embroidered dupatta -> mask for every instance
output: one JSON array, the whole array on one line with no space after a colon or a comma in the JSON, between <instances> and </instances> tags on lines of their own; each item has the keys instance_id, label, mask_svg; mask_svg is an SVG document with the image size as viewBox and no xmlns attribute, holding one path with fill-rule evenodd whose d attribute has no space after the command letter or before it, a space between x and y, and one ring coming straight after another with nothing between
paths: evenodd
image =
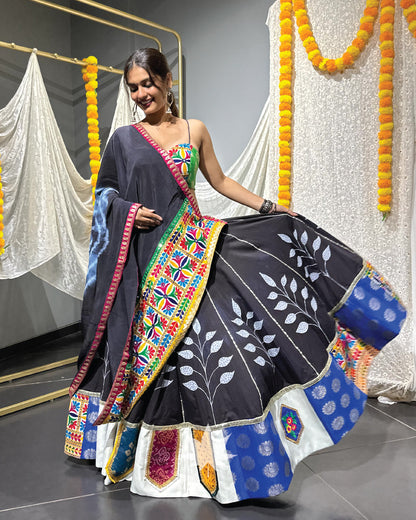
<instances>
[{"instance_id":1,"label":"embroidered dupatta","mask_svg":"<svg viewBox=\"0 0 416 520\"><path fill-rule=\"evenodd\" d=\"M79 363L79 370L70 388L72 396L82 383L83 389L93 391L102 390L102 399L106 402L95 424L115 421L126 416L157 375L171 353L183 337L196 312L206 284L218 236L225 222L201 216L197 204L180 172L166 151L161 149L150 137L141 125L119 128L111 138L104 153L97 186L90 247L90 260L82 313L84 344ZM163 223L153 230L141 232L134 228L134 219L139 202L154 210L163 217Z\"/></svg>"}]
</instances>

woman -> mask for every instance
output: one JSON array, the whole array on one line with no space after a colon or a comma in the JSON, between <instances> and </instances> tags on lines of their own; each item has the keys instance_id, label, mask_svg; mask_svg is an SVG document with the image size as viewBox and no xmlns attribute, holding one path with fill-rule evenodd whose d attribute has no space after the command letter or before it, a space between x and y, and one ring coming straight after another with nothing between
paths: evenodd
<instances>
[{"instance_id":1,"label":"woman","mask_svg":"<svg viewBox=\"0 0 416 520\"><path fill-rule=\"evenodd\" d=\"M147 116L141 123L116 130L105 151L97 185L88 271L82 317L85 342L72 388L65 449L67 454L80 458L94 458L109 483L129 478L133 492L153 496L211 496L224 503L279 494L288 488L296 464L312 452L338 442L356 423L365 405L365 381L369 364L382 347L398 333L406 312L385 281L354 252L304 218L254 194L224 175L216 159L209 133L201 121L179 119L171 90L172 78L165 57L154 49L141 49L128 58L124 77L132 98ZM201 216L193 190L198 166L212 186L225 196L259 211L261 215L222 220Z\"/></svg>"}]
</instances>

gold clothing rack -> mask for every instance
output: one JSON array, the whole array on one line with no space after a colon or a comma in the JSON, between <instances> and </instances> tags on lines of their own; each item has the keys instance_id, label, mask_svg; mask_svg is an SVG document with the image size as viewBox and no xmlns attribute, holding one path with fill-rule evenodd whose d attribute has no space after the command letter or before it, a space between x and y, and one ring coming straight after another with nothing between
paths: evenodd
<instances>
[{"instance_id":1,"label":"gold clothing rack","mask_svg":"<svg viewBox=\"0 0 416 520\"><path fill-rule=\"evenodd\" d=\"M29 1L59 10L82 18L100 23L108 26L128 32L154 40L157 44L160 51L162 47L159 39L149 34L138 31L122 25L111 22L107 20L84 13L80 11L75 10L71 8L57 4L44 0L29 0Z\"/></svg>"},{"instance_id":2,"label":"gold clothing rack","mask_svg":"<svg viewBox=\"0 0 416 520\"><path fill-rule=\"evenodd\" d=\"M126 12L100 3L93 0L75 0L81 3L128 19L174 35L177 39L178 51L178 80L173 81L173 85L178 85L178 103L179 117L183 117L183 69L182 46L181 38L178 32L168 27L162 25L131 14ZM155 41L158 45L159 50L161 50L161 42L155 37L108 21L49 1L45 0L29 0L29 1L78 16L110 26L146 37Z\"/></svg>"},{"instance_id":3,"label":"gold clothing rack","mask_svg":"<svg viewBox=\"0 0 416 520\"><path fill-rule=\"evenodd\" d=\"M34 52L38 55L44 57L53 59L81 66L86 66L86 63L84 61L77 58L71 58L60 55L56 53L41 51L36 48L31 48L11 43L0 41L0 47L7 48L23 52L30 53ZM122 75L123 74L123 70L115 68L111 66L104 66L98 64L97 66L99 70L102 70Z\"/></svg>"}]
</instances>

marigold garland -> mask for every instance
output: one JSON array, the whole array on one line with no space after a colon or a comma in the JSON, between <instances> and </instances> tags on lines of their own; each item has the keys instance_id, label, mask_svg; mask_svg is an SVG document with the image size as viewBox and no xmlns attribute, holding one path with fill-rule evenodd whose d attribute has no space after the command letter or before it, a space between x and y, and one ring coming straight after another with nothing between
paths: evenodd
<instances>
[{"instance_id":1,"label":"marigold garland","mask_svg":"<svg viewBox=\"0 0 416 520\"><path fill-rule=\"evenodd\" d=\"M280 8L280 40L279 55L280 59L279 82L279 158L279 171L278 204L289 208L291 198L290 189L291 165L291 150L292 146L291 142L292 130L292 36L293 32L292 11L292 0L281 1Z\"/></svg>"},{"instance_id":2,"label":"marigold garland","mask_svg":"<svg viewBox=\"0 0 416 520\"><path fill-rule=\"evenodd\" d=\"M407 21L409 30L416 39L416 0L401 0L400 5L403 9L403 13Z\"/></svg>"},{"instance_id":3,"label":"marigold garland","mask_svg":"<svg viewBox=\"0 0 416 520\"><path fill-rule=\"evenodd\" d=\"M393 78L394 68L393 64L394 56L394 26L395 4L395 0L381 0L380 25L380 32L379 43L381 56L380 61L379 92L379 120L380 124L378 136L379 140L378 156L379 154L378 177L378 209L382 212L384 217L391 211L392 189L392 148L393 126Z\"/></svg>"},{"instance_id":4,"label":"marigold garland","mask_svg":"<svg viewBox=\"0 0 416 520\"><path fill-rule=\"evenodd\" d=\"M314 37L310 24L309 19L304 0L294 0L293 5L299 34L307 53L309 59L315 67L325 72L332 73L340 72L353 65L365 47L368 40L374 29L374 25L378 12L379 0L367 0L363 15L360 20L360 26L355 38L341 57L334 59L324 58L321 53Z\"/></svg>"},{"instance_id":5,"label":"marigold garland","mask_svg":"<svg viewBox=\"0 0 416 520\"><path fill-rule=\"evenodd\" d=\"M97 58L92 55L82 61L87 62L87 66L82 68L83 78L85 85L87 108L86 112L87 116L90 164L91 176L91 181L93 197L93 202L95 199L95 190L101 159L100 150L99 127L98 119L97 96L96 90L98 86L97 79L98 71L97 62Z\"/></svg>"},{"instance_id":6,"label":"marigold garland","mask_svg":"<svg viewBox=\"0 0 416 520\"><path fill-rule=\"evenodd\" d=\"M3 234L4 225L3 222L4 200L4 194L2 190L2 185L1 176L2 170L1 163L1 159L0 162L0 257L5 251L5 242Z\"/></svg>"}]
</instances>

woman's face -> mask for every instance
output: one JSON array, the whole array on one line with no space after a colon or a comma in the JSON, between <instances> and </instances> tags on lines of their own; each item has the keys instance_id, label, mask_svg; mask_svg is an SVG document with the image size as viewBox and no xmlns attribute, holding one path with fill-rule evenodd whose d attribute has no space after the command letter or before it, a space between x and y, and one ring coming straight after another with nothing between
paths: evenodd
<instances>
[{"instance_id":1,"label":"woman's face","mask_svg":"<svg viewBox=\"0 0 416 520\"><path fill-rule=\"evenodd\" d=\"M171 74L169 73L165 81L164 81L158 76L153 75L155 82L154 84L147 71L141 67L137 66L133 66L127 74L127 84L130 91L132 100L143 110L146 116L160 111L166 112L167 104L167 93L172 84Z\"/></svg>"}]
</instances>

